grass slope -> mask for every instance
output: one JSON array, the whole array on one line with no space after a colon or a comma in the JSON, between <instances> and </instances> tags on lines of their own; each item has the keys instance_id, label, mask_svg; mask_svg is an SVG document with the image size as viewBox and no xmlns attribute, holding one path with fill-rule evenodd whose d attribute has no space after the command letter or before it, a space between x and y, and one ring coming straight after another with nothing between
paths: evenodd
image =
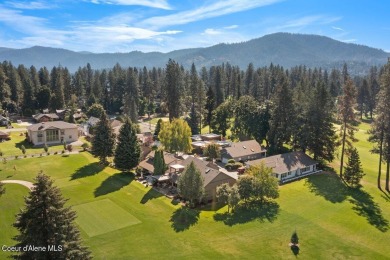
<instances>
[{"instance_id":1,"label":"grass slope","mask_svg":"<svg viewBox=\"0 0 390 260\"><path fill-rule=\"evenodd\" d=\"M365 130L358 133L359 142L355 144L359 150L366 174L363 183L364 187L359 191L348 189L335 174L317 175L280 187L280 197L275 202L262 205L248 205L248 209L244 210L239 208L234 215L225 214L227 208L214 205L206 207L201 210L184 210L156 192L134 181L132 175L109 168L102 169L87 152L51 160L44 158L27 159L13 162L17 167L16 173L10 164L0 166L0 179L14 179L31 180L40 169L52 176L61 189L65 198L69 198L68 204L74 206L79 212L79 221L82 235L86 243L91 249L96 259L180 259L184 258L199 259L231 258L254 259L296 259L288 245L292 232L296 230L300 239L299 259L387 259L390 254L389 242L390 198L375 187L377 156L366 151L371 145L366 141L367 135ZM99 219L99 206L107 200L112 202L101 217L109 217L121 227L90 237L85 231L85 222L89 221L97 226L101 224ZM9 217L0 223L0 229L15 235L15 230L10 226L14 220ZM121 225L127 221L123 216L117 216L116 212L121 212L141 221L134 225ZM97 213L95 217L89 217L78 210L87 205L93 205L89 214ZM22 194L6 194L11 202L20 203ZM1 197L0 202L0 212L11 212ZM6 184L7 193L11 191ZM362 129L368 126L363 124Z\"/></svg>"}]
</instances>

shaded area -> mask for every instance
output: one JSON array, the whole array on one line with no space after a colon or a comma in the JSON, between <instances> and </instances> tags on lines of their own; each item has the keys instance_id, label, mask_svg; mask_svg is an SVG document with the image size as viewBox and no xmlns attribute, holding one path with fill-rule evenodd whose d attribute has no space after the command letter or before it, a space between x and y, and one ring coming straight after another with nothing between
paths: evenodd
<instances>
[{"instance_id":1,"label":"shaded area","mask_svg":"<svg viewBox=\"0 0 390 260\"><path fill-rule=\"evenodd\" d=\"M146 203L150 200L158 198L164 195L162 194L161 193L157 191L152 188L146 193L145 193L140 202L141 204L145 204Z\"/></svg>"},{"instance_id":2,"label":"shaded area","mask_svg":"<svg viewBox=\"0 0 390 260\"><path fill-rule=\"evenodd\" d=\"M297 257L299 254L300 249L299 246L293 244L293 245L290 246L290 248L293 254Z\"/></svg>"},{"instance_id":3,"label":"shaded area","mask_svg":"<svg viewBox=\"0 0 390 260\"><path fill-rule=\"evenodd\" d=\"M134 179L134 174L132 173L126 172L122 172L110 176L102 182L100 186L96 188L94 193L95 197L96 197L108 194L119 190L131 183Z\"/></svg>"},{"instance_id":4,"label":"shaded area","mask_svg":"<svg viewBox=\"0 0 390 260\"><path fill-rule=\"evenodd\" d=\"M340 178L337 174L329 173L324 173L326 174L311 175L306 179L305 186L307 186L311 192L318 196L322 196L327 200L333 203L340 203L346 200L348 195L348 189Z\"/></svg>"},{"instance_id":5,"label":"shaded area","mask_svg":"<svg viewBox=\"0 0 390 260\"><path fill-rule=\"evenodd\" d=\"M366 218L369 224L381 231L386 232L389 228L389 221L385 219L379 206L373 199L372 195L361 189L361 186L354 188L347 187L337 174L323 174L321 175L311 176L307 178L305 185L308 186L309 190L315 194L323 197L327 200L333 203L341 203L347 199L353 206L352 208L358 215Z\"/></svg>"},{"instance_id":6,"label":"shaded area","mask_svg":"<svg viewBox=\"0 0 390 260\"><path fill-rule=\"evenodd\" d=\"M243 224L255 220L262 222L266 220L270 222L275 221L279 212L279 206L276 202L272 201L263 202L255 201L251 201L251 202L237 206L233 214L228 212L222 213L216 213L214 216L214 220L219 221L223 221L227 225L232 226L238 224Z\"/></svg>"},{"instance_id":7,"label":"shaded area","mask_svg":"<svg viewBox=\"0 0 390 260\"><path fill-rule=\"evenodd\" d=\"M95 163L91 163L82 167L81 167L74 172L71 177L71 180L87 177L92 176L98 173L102 170L102 168L98 162L93 162Z\"/></svg>"},{"instance_id":8,"label":"shaded area","mask_svg":"<svg viewBox=\"0 0 390 260\"><path fill-rule=\"evenodd\" d=\"M379 206L373 199L373 198L370 194L363 190L357 189L351 189L351 199L348 201L353 204L353 210L360 216L365 217L370 224L382 232L386 232L389 228L389 220L385 219Z\"/></svg>"},{"instance_id":9,"label":"shaded area","mask_svg":"<svg viewBox=\"0 0 390 260\"><path fill-rule=\"evenodd\" d=\"M182 207L173 212L173 213L170 219L171 225L171 226L175 232L181 232L186 230L197 223L199 219L199 215L200 213L199 211L195 209L191 209L187 207Z\"/></svg>"}]
</instances>

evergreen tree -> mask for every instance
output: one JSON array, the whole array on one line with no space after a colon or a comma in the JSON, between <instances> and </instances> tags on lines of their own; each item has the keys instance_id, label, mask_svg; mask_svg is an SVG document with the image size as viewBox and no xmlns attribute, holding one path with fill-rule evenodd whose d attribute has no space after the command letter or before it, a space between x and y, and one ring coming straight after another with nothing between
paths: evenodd
<instances>
[{"instance_id":1,"label":"evergreen tree","mask_svg":"<svg viewBox=\"0 0 390 260\"><path fill-rule=\"evenodd\" d=\"M361 179L364 175L360 160L359 154L356 148L352 148L349 154L350 154L348 160L347 164L344 168L345 170L343 178L351 187L357 187L359 184Z\"/></svg>"},{"instance_id":2,"label":"evergreen tree","mask_svg":"<svg viewBox=\"0 0 390 260\"><path fill-rule=\"evenodd\" d=\"M343 167L344 167L343 162L346 149L345 150L347 144L347 149L350 149L352 146L352 142L357 140L354 137L354 133L356 129L353 125L355 122L355 118L354 109L356 94L356 89L351 79L349 77L345 82L343 86L343 94L338 100L338 107L339 119L341 122L341 133L340 131L341 139L341 144L342 146L340 164L340 177L342 177Z\"/></svg>"},{"instance_id":3,"label":"evergreen tree","mask_svg":"<svg viewBox=\"0 0 390 260\"><path fill-rule=\"evenodd\" d=\"M211 132L210 125L211 125L212 117L212 113L215 107L215 100L214 93L211 87L210 86L206 94L206 99L205 110L206 108L205 124L209 126L209 132Z\"/></svg>"},{"instance_id":4,"label":"evergreen tree","mask_svg":"<svg viewBox=\"0 0 390 260\"><path fill-rule=\"evenodd\" d=\"M177 183L178 193L184 198L190 201L190 204L193 206L196 201L200 201L202 198L204 194L204 187L203 185L204 181L199 170L200 169L197 169L195 165L192 161L180 176Z\"/></svg>"},{"instance_id":5,"label":"evergreen tree","mask_svg":"<svg viewBox=\"0 0 390 260\"><path fill-rule=\"evenodd\" d=\"M333 160L336 147L336 141L337 139L336 132L333 126L333 103L330 95L326 88L324 83L320 82L314 90L304 98L308 99L308 106L306 110L302 111L303 116L305 119L303 123L297 126L298 132L302 140L298 140L303 151L307 150L313 154L314 160L320 160L331 161Z\"/></svg>"},{"instance_id":6,"label":"evergreen tree","mask_svg":"<svg viewBox=\"0 0 390 260\"><path fill-rule=\"evenodd\" d=\"M291 237L291 241L290 239L291 244L295 245L299 244L299 239L296 231L294 231Z\"/></svg>"},{"instance_id":7,"label":"evergreen tree","mask_svg":"<svg viewBox=\"0 0 390 260\"><path fill-rule=\"evenodd\" d=\"M181 69L178 63L170 59L169 59L168 63L166 67L166 72L164 88L165 88L166 95L169 114L169 120L171 121L175 118L179 118L181 114L180 112L181 104L181 100L183 89L183 78Z\"/></svg>"},{"instance_id":8,"label":"evergreen tree","mask_svg":"<svg viewBox=\"0 0 390 260\"><path fill-rule=\"evenodd\" d=\"M92 139L92 147L91 152L94 156L99 158L101 164L107 164L107 157L114 155L115 135L111 127L110 122L105 112L101 116L99 121L95 127L94 131L94 135Z\"/></svg>"},{"instance_id":9,"label":"evergreen tree","mask_svg":"<svg viewBox=\"0 0 390 260\"><path fill-rule=\"evenodd\" d=\"M1 66L0 67L0 105L9 103L11 100L11 91L10 87L7 82L8 80Z\"/></svg>"},{"instance_id":10,"label":"evergreen tree","mask_svg":"<svg viewBox=\"0 0 390 260\"><path fill-rule=\"evenodd\" d=\"M154 170L153 174L156 175L163 175L165 172L167 168L167 167L164 160L164 153L162 149L157 149L159 150L156 150L154 155L153 162Z\"/></svg>"},{"instance_id":11,"label":"evergreen tree","mask_svg":"<svg viewBox=\"0 0 390 260\"><path fill-rule=\"evenodd\" d=\"M287 79L283 75L278 85L272 101L273 102L271 110L270 128L268 134L268 139L270 146L271 153L273 153L281 151L283 147L283 144L290 142L293 129L293 125L295 114L291 92L288 86Z\"/></svg>"},{"instance_id":12,"label":"evergreen tree","mask_svg":"<svg viewBox=\"0 0 390 260\"><path fill-rule=\"evenodd\" d=\"M161 118L157 121L157 123L155 129L154 135L158 137L161 127L161 125L163 121Z\"/></svg>"},{"instance_id":13,"label":"evergreen tree","mask_svg":"<svg viewBox=\"0 0 390 260\"><path fill-rule=\"evenodd\" d=\"M188 125L189 125L191 129L191 133L194 135L198 134L200 133L199 128L199 118L196 110L194 104L191 108L191 110L188 120L187 118Z\"/></svg>"},{"instance_id":14,"label":"evergreen tree","mask_svg":"<svg viewBox=\"0 0 390 260\"><path fill-rule=\"evenodd\" d=\"M129 118L126 118L124 122L119 131L118 140L115 151L114 163L116 168L124 171L128 171L133 168L137 166L140 160L141 151L136 134L137 132L136 128L131 122Z\"/></svg>"},{"instance_id":15,"label":"evergreen tree","mask_svg":"<svg viewBox=\"0 0 390 260\"><path fill-rule=\"evenodd\" d=\"M52 94L51 103L51 107L53 110L57 109L61 109L65 107L64 88L64 81L62 73L62 68L60 67L56 68L54 66L51 72L51 84Z\"/></svg>"},{"instance_id":16,"label":"evergreen tree","mask_svg":"<svg viewBox=\"0 0 390 260\"><path fill-rule=\"evenodd\" d=\"M39 173L35 180L34 188L25 199L26 208L22 210L16 217L16 221L14 225L20 233L14 238L18 242L16 246L21 247L32 245L36 247L45 247L46 251L39 251L29 250L20 252L13 258L20 259L92 259L89 250L81 244L80 234L74 222L76 218L76 213L69 207L65 207L66 199L63 198L59 189L53 185L53 181L45 174ZM47 249L54 245L62 249L57 251Z\"/></svg>"},{"instance_id":17,"label":"evergreen tree","mask_svg":"<svg viewBox=\"0 0 390 260\"><path fill-rule=\"evenodd\" d=\"M132 121L133 122L137 122L138 118L139 100L139 86L135 71L131 68L129 68L127 72L127 76L125 92L124 99L124 113L128 115ZM142 116L145 113L141 113Z\"/></svg>"}]
</instances>

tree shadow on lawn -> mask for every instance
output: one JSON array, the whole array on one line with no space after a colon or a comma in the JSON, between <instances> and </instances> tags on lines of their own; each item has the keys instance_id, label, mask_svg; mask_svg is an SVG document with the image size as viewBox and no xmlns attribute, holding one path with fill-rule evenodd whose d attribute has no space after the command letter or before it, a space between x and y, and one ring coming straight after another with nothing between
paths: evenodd
<instances>
[{"instance_id":1,"label":"tree shadow on lawn","mask_svg":"<svg viewBox=\"0 0 390 260\"><path fill-rule=\"evenodd\" d=\"M382 211L378 204L374 201L372 196L364 190L358 189L350 189L350 193L351 197L349 200L350 203L353 204L353 210L360 216L365 217L370 224L382 232L388 231L389 227L389 221L382 216Z\"/></svg>"},{"instance_id":2,"label":"tree shadow on lawn","mask_svg":"<svg viewBox=\"0 0 390 260\"><path fill-rule=\"evenodd\" d=\"M97 162L95 162L81 167L75 171L71 177L71 180L92 176L98 173L103 169L101 165Z\"/></svg>"},{"instance_id":3,"label":"tree shadow on lawn","mask_svg":"<svg viewBox=\"0 0 390 260\"><path fill-rule=\"evenodd\" d=\"M132 173L126 172L122 172L110 176L102 182L100 186L96 188L94 193L95 197L96 197L108 194L119 190L131 183L134 179L134 174Z\"/></svg>"},{"instance_id":4,"label":"tree shadow on lawn","mask_svg":"<svg viewBox=\"0 0 390 260\"><path fill-rule=\"evenodd\" d=\"M308 177L305 184L309 189L312 192L316 195L324 197L327 200L333 203L341 203L347 199L353 206L353 210L360 216L365 217L370 225L385 233L389 228L389 221L383 217L382 212L378 204L374 201L372 196L360 188L349 188L337 174L331 174L312 175Z\"/></svg>"},{"instance_id":5,"label":"tree shadow on lawn","mask_svg":"<svg viewBox=\"0 0 390 260\"><path fill-rule=\"evenodd\" d=\"M267 220L271 222L275 221L279 212L279 206L276 202L272 201L261 202L259 201L252 201L245 204L238 205L233 214L228 212L222 213L216 213L214 216L214 220L219 221L223 221L225 225L232 226L238 224L243 224L251 221L256 220L263 222Z\"/></svg>"},{"instance_id":6,"label":"tree shadow on lawn","mask_svg":"<svg viewBox=\"0 0 390 260\"><path fill-rule=\"evenodd\" d=\"M311 175L306 179L305 186L307 186L311 192L318 196L322 196L327 200L333 203L340 203L346 200L348 195L348 188L343 182L337 174L331 173L325 173L323 174Z\"/></svg>"},{"instance_id":7,"label":"tree shadow on lawn","mask_svg":"<svg viewBox=\"0 0 390 260\"><path fill-rule=\"evenodd\" d=\"M198 210L189 208L184 206L174 211L170 219L170 222L172 222L171 226L175 232L182 232L189 229L190 227L194 225L198 222L200 213Z\"/></svg>"},{"instance_id":8,"label":"tree shadow on lawn","mask_svg":"<svg viewBox=\"0 0 390 260\"><path fill-rule=\"evenodd\" d=\"M145 193L140 202L141 204L145 204L150 200L158 198L164 195L152 188L146 193Z\"/></svg>"}]
</instances>

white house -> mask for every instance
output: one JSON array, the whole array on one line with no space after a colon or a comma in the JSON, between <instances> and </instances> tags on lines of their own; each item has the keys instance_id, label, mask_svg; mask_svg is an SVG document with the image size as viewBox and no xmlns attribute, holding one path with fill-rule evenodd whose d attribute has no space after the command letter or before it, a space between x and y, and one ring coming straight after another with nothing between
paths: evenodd
<instances>
[{"instance_id":1,"label":"white house","mask_svg":"<svg viewBox=\"0 0 390 260\"><path fill-rule=\"evenodd\" d=\"M63 142L70 143L78 140L79 134L78 127L77 125L61 121L53 121L51 122L44 122L36 124L31 125L27 127L28 133L28 137L29 141L36 145L40 145L49 144L47 145L55 144L59 144Z\"/></svg>"},{"instance_id":2,"label":"white house","mask_svg":"<svg viewBox=\"0 0 390 260\"><path fill-rule=\"evenodd\" d=\"M272 168L274 177L278 178L281 183L289 181L300 178L304 176L310 175L317 172L321 172L316 168L317 162L304 153L302 152L289 152L291 153L286 153L272 156L257 160L249 161L245 163L247 167L259 165L263 162L266 167Z\"/></svg>"}]
</instances>

